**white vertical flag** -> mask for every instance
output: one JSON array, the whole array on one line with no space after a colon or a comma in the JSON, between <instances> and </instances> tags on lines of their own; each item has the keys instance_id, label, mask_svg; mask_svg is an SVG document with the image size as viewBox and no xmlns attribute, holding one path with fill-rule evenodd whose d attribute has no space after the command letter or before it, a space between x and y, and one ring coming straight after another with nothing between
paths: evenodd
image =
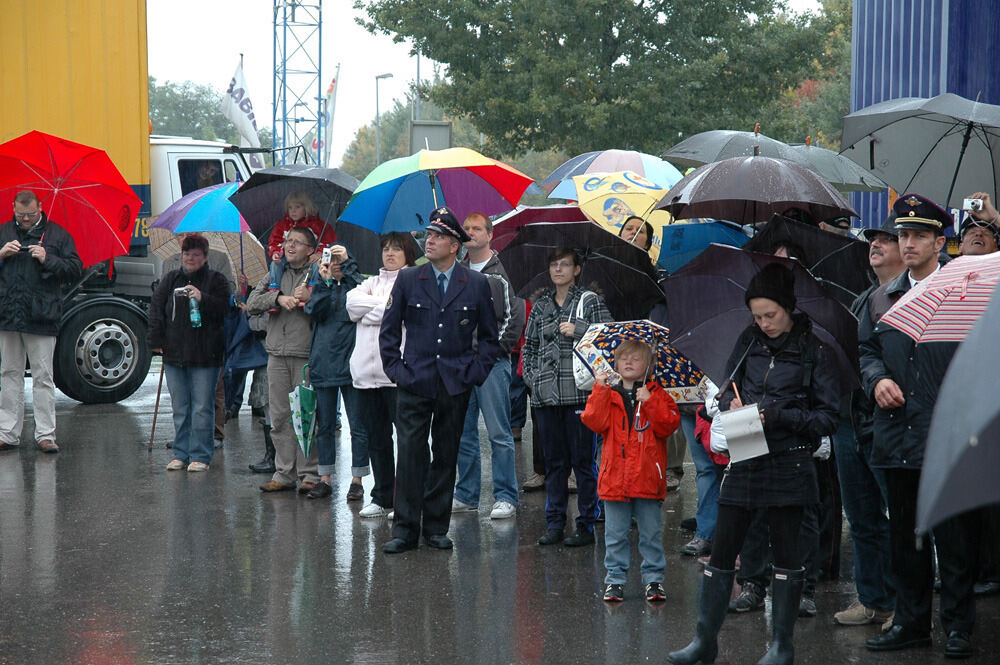
<instances>
[{"instance_id":1,"label":"white vertical flag","mask_svg":"<svg viewBox=\"0 0 1000 665\"><path fill-rule=\"evenodd\" d=\"M238 65L224 96L222 107L222 114L235 125L241 137L240 146L259 148L260 144L253 107L246 86L241 61ZM251 155L249 160L253 166L258 168L263 166L263 162L258 155Z\"/></svg>"},{"instance_id":2,"label":"white vertical flag","mask_svg":"<svg viewBox=\"0 0 1000 665\"><path fill-rule=\"evenodd\" d=\"M330 167L330 161L332 145L332 132L336 100L336 94L340 68L340 63L338 63L336 72L327 91L326 100L324 135L325 143L323 152L324 156L323 163L326 167Z\"/></svg>"}]
</instances>

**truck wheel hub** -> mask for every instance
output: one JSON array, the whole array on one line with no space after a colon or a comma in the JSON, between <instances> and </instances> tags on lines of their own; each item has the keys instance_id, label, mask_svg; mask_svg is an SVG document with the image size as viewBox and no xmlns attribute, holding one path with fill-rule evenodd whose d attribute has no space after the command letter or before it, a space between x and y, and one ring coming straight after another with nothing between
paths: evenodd
<instances>
[{"instance_id":1,"label":"truck wheel hub","mask_svg":"<svg viewBox=\"0 0 1000 665\"><path fill-rule=\"evenodd\" d=\"M129 328L119 321L111 319L104 319L93 323L82 331L77 340L75 357L77 367L83 377L92 385L112 386L126 379L132 371L136 360L137 341Z\"/></svg>"}]
</instances>

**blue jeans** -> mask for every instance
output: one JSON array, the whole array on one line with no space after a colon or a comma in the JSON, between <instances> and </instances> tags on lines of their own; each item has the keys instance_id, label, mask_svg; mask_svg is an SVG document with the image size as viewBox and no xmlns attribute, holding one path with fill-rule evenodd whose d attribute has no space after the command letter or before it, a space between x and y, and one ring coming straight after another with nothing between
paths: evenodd
<instances>
[{"instance_id":1,"label":"blue jeans","mask_svg":"<svg viewBox=\"0 0 1000 665\"><path fill-rule=\"evenodd\" d=\"M889 521L886 515L887 496L884 476L881 470L870 467L868 461L871 445L870 439L864 442L857 441L849 421L842 419L833 439L834 454L839 475L843 508L849 523L854 552L854 577L858 598L865 607L882 611L894 609L895 593L890 577L892 573Z\"/></svg>"},{"instance_id":2,"label":"blue jeans","mask_svg":"<svg viewBox=\"0 0 1000 665\"><path fill-rule=\"evenodd\" d=\"M721 467L715 464L703 446L695 437L695 414L681 414L681 424L696 471L697 503L696 519L697 523L695 536L709 542L713 541L718 512L718 499L722 476L720 472Z\"/></svg>"},{"instance_id":3,"label":"blue jeans","mask_svg":"<svg viewBox=\"0 0 1000 665\"><path fill-rule=\"evenodd\" d=\"M457 469L458 475L454 498L466 504L478 505L481 491L481 456L478 424L481 411L491 444L492 456L493 493L495 501L505 501L516 506L518 494L515 466L515 452L510 420L510 398L511 364L509 358L501 356L494 365L484 383L472 389L459 448Z\"/></svg>"},{"instance_id":4,"label":"blue jeans","mask_svg":"<svg viewBox=\"0 0 1000 665\"><path fill-rule=\"evenodd\" d=\"M173 447L174 458L186 462L199 462L210 464L214 454L213 436L215 412L215 398L221 367L182 367L164 363L164 371L171 399L175 432Z\"/></svg>"},{"instance_id":5,"label":"blue jeans","mask_svg":"<svg viewBox=\"0 0 1000 665\"><path fill-rule=\"evenodd\" d=\"M336 427L339 399L342 393L351 434L352 462L352 477L362 477L369 474L368 437L361 414L359 400L356 389L350 385L327 387L316 387L317 399L317 419L316 440L318 460L317 472L320 476L333 475L336 458Z\"/></svg>"},{"instance_id":6,"label":"blue jeans","mask_svg":"<svg viewBox=\"0 0 1000 665\"><path fill-rule=\"evenodd\" d=\"M625 584L630 560L630 545L628 537L633 517L638 525L638 549L642 558L641 569L641 578L644 586L652 582L664 582L665 557L662 541L662 501L653 499L632 499L628 501L619 501L607 500L603 502L606 517L605 526L605 539L606 551L604 563L607 571L605 579L605 584Z\"/></svg>"},{"instance_id":7,"label":"blue jeans","mask_svg":"<svg viewBox=\"0 0 1000 665\"><path fill-rule=\"evenodd\" d=\"M578 531L593 532L594 523L597 513L597 474L595 456L595 434L584 425L580 419L584 405L561 405L557 406L535 406L532 417L536 419L545 463L546 511L546 525L548 529L564 530L567 517L568 491L568 479L570 471L574 471L578 488L577 497L578 515L576 525Z\"/></svg>"}]
</instances>

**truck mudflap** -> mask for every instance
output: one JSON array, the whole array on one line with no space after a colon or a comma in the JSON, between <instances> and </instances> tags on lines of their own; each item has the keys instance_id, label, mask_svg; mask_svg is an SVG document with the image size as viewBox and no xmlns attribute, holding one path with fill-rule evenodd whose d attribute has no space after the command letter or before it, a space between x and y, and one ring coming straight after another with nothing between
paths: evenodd
<instances>
[{"instance_id":1,"label":"truck mudflap","mask_svg":"<svg viewBox=\"0 0 1000 665\"><path fill-rule=\"evenodd\" d=\"M108 294L80 294L68 303L63 315L55 351L54 366L54 382L65 395L84 403L108 403L120 401L130 396L139 388L149 372L151 353L147 340L148 315L140 306L128 300Z\"/></svg>"}]
</instances>

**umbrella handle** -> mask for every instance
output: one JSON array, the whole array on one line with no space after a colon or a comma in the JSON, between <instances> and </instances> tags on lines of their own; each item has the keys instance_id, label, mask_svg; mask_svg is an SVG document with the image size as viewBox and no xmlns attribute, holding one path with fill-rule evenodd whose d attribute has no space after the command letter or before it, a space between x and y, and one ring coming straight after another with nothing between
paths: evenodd
<instances>
[{"instance_id":1,"label":"umbrella handle","mask_svg":"<svg viewBox=\"0 0 1000 665\"><path fill-rule=\"evenodd\" d=\"M435 173L433 170L429 170L429 175L430 183L434 205L435 210L438 206L438 203L436 194L435 177Z\"/></svg>"}]
</instances>

